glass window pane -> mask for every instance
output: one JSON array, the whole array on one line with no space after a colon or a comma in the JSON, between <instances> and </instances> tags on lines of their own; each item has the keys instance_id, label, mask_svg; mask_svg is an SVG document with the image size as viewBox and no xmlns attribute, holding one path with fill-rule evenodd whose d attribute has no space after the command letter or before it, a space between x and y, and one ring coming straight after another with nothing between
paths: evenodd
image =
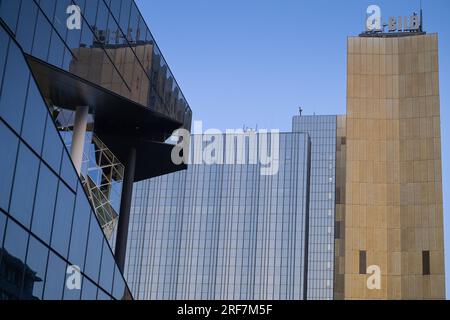
<instances>
[{"instance_id":1,"label":"glass window pane","mask_svg":"<svg viewBox=\"0 0 450 320\"><path fill-rule=\"evenodd\" d=\"M29 276L28 281L25 281L24 285L24 289L22 295L23 299L35 300L36 299L42 299L42 295L44 286L45 274L47 265L48 253L49 252L48 248L35 238L30 236L27 259L26 265L29 270Z\"/></svg>"},{"instance_id":2,"label":"glass window pane","mask_svg":"<svg viewBox=\"0 0 450 320\"><path fill-rule=\"evenodd\" d=\"M73 190L76 190L77 184L79 180L71 159L68 152L67 151L63 151L63 157L60 176Z\"/></svg>"},{"instance_id":3,"label":"glass window pane","mask_svg":"<svg viewBox=\"0 0 450 320\"><path fill-rule=\"evenodd\" d=\"M26 1L26 5L22 5L20 10L19 21L16 34L16 38L22 47L22 48L26 53L30 53L32 47L36 21L38 9L34 1Z\"/></svg>"},{"instance_id":4,"label":"glass window pane","mask_svg":"<svg viewBox=\"0 0 450 320\"><path fill-rule=\"evenodd\" d=\"M62 64L63 59L64 55L65 47L61 39L55 31L53 31L51 37L49 54L48 59L48 63L52 64L58 67L60 67Z\"/></svg>"},{"instance_id":5,"label":"glass window pane","mask_svg":"<svg viewBox=\"0 0 450 320\"><path fill-rule=\"evenodd\" d=\"M0 121L0 137L2 153L2 157L0 157L0 207L7 211L8 211L9 202L10 198L13 177L17 154L18 144L18 138L12 133L10 129L6 127L2 121Z\"/></svg>"},{"instance_id":6,"label":"glass window pane","mask_svg":"<svg viewBox=\"0 0 450 320\"><path fill-rule=\"evenodd\" d=\"M102 253L102 245L104 237L97 220L93 215L91 218L89 234L88 247L86 257L85 268L85 272L93 281L97 282L99 277L100 261Z\"/></svg>"},{"instance_id":7,"label":"glass window pane","mask_svg":"<svg viewBox=\"0 0 450 320\"><path fill-rule=\"evenodd\" d=\"M119 300L123 300L125 296L125 290L126 288L124 280L120 271L117 266L115 267L114 280L113 295L115 299Z\"/></svg>"},{"instance_id":8,"label":"glass window pane","mask_svg":"<svg viewBox=\"0 0 450 320\"><path fill-rule=\"evenodd\" d=\"M102 290L100 288L98 291L97 300L112 300L112 298Z\"/></svg>"},{"instance_id":9,"label":"glass window pane","mask_svg":"<svg viewBox=\"0 0 450 320\"><path fill-rule=\"evenodd\" d=\"M68 281L72 281L73 280L68 278L74 275L71 272L67 273L66 271L66 274L64 290L63 300L72 300L70 301L80 300L81 296L81 289L84 281L86 281L80 274L81 280L80 285L82 286L79 288L74 288L70 289L67 284Z\"/></svg>"},{"instance_id":10,"label":"glass window pane","mask_svg":"<svg viewBox=\"0 0 450 320\"><path fill-rule=\"evenodd\" d=\"M25 259L25 255L27 246L28 234L25 230L16 223L9 218L6 229L6 236L4 242L4 249L11 255L22 261L26 260Z\"/></svg>"},{"instance_id":11,"label":"glass window pane","mask_svg":"<svg viewBox=\"0 0 450 320\"><path fill-rule=\"evenodd\" d=\"M55 172L59 172L61 163L62 152L63 148L63 144L58 133L53 121L50 115L48 115L44 142L42 155L45 161L52 167Z\"/></svg>"},{"instance_id":12,"label":"glass window pane","mask_svg":"<svg viewBox=\"0 0 450 320\"><path fill-rule=\"evenodd\" d=\"M6 215L4 214L0 211L0 266L3 254L3 242L5 230L6 224Z\"/></svg>"},{"instance_id":13,"label":"glass window pane","mask_svg":"<svg viewBox=\"0 0 450 320\"><path fill-rule=\"evenodd\" d=\"M98 288L89 280L85 278L83 282L82 293L81 299L84 300L90 300L90 301L98 299L97 298L97 292Z\"/></svg>"},{"instance_id":14,"label":"glass window pane","mask_svg":"<svg viewBox=\"0 0 450 320\"><path fill-rule=\"evenodd\" d=\"M49 19L51 21L53 21L53 18L55 9L55 5L57 0L40 0L39 3L40 6L42 10Z\"/></svg>"},{"instance_id":15,"label":"glass window pane","mask_svg":"<svg viewBox=\"0 0 450 320\"><path fill-rule=\"evenodd\" d=\"M25 255L26 253L28 238L28 233L22 228L10 219L9 219L7 223L4 245L4 250L2 256L0 268L0 281L2 284L2 299L11 300L20 299L23 280Z\"/></svg>"},{"instance_id":16,"label":"glass window pane","mask_svg":"<svg viewBox=\"0 0 450 320\"><path fill-rule=\"evenodd\" d=\"M18 132L20 132L22 121L29 76L30 76L29 70L24 60L23 55L16 45L10 45L8 54L0 100L0 116L12 127Z\"/></svg>"},{"instance_id":17,"label":"glass window pane","mask_svg":"<svg viewBox=\"0 0 450 320\"><path fill-rule=\"evenodd\" d=\"M55 13L53 19L51 17L50 20L54 22L53 23L54 29L55 27L57 31L61 36L64 40L67 30L66 22L68 17L66 11L68 7L71 3L71 0L57 0L56 3Z\"/></svg>"},{"instance_id":18,"label":"glass window pane","mask_svg":"<svg viewBox=\"0 0 450 320\"><path fill-rule=\"evenodd\" d=\"M16 169L10 207L10 214L20 221L24 226L29 227L31 220L37 180L39 167L39 159L32 153L30 149L23 144L21 144L19 150L19 154Z\"/></svg>"},{"instance_id":19,"label":"glass window pane","mask_svg":"<svg viewBox=\"0 0 450 320\"><path fill-rule=\"evenodd\" d=\"M50 240L51 231L53 220L53 216L55 205L58 182L57 176L53 174L48 167L43 164L41 164L36 195L34 211L32 223L32 231L45 242L49 244Z\"/></svg>"},{"instance_id":20,"label":"glass window pane","mask_svg":"<svg viewBox=\"0 0 450 320\"><path fill-rule=\"evenodd\" d=\"M65 280L66 268L66 263L55 254L52 252L50 252L46 277L44 295L44 300L61 300L63 292Z\"/></svg>"},{"instance_id":21,"label":"glass window pane","mask_svg":"<svg viewBox=\"0 0 450 320\"><path fill-rule=\"evenodd\" d=\"M52 231L52 247L62 255L62 256L67 257L68 253L69 243L72 221L74 206L74 200L75 196L63 183L59 183L58 191L57 200Z\"/></svg>"},{"instance_id":22,"label":"glass window pane","mask_svg":"<svg viewBox=\"0 0 450 320\"><path fill-rule=\"evenodd\" d=\"M113 257L107 241L104 241L103 248L101 267L100 275L100 279L99 283L102 288L108 292L112 292L112 287L113 279L114 275L115 261Z\"/></svg>"},{"instance_id":23,"label":"glass window pane","mask_svg":"<svg viewBox=\"0 0 450 320\"><path fill-rule=\"evenodd\" d=\"M94 26L97 12L98 2L100 0L90 0L85 2L85 7L83 11L83 15L86 20L90 26Z\"/></svg>"},{"instance_id":24,"label":"glass window pane","mask_svg":"<svg viewBox=\"0 0 450 320\"><path fill-rule=\"evenodd\" d=\"M12 31L15 32L16 28L19 11L20 3L20 1L16 0L3 0L1 1L0 2L0 16L5 22Z\"/></svg>"},{"instance_id":25,"label":"glass window pane","mask_svg":"<svg viewBox=\"0 0 450 320\"><path fill-rule=\"evenodd\" d=\"M80 47L81 31L82 30L77 29L73 29L71 30L67 30L67 34L65 40L66 43L69 48L75 53L76 50L72 50L75 49L76 49ZM65 22L64 25L65 27Z\"/></svg>"},{"instance_id":26,"label":"glass window pane","mask_svg":"<svg viewBox=\"0 0 450 320\"><path fill-rule=\"evenodd\" d=\"M0 249L3 248L3 242L4 234L6 223L6 215L4 214L0 211ZM0 255L1 257L1 252Z\"/></svg>"},{"instance_id":27,"label":"glass window pane","mask_svg":"<svg viewBox=\"0 0 450 320\"><path fill-rule=\"evenodd\" d=\"M45 128L46 122L46 118L48 114L47 108L39 91L34 81L35 80L31 80L29 86L24 119L22 129L22 138L39 154L41 154L43 142Z\"/></svg>"},{"instance_id":28,"label":"glass window pane","mask_svg":"<svg viewBox=\"0 0 450 320\"><path fill-rule=\"evenodd\" d=\"M2 46L0 46L0 88L1 88L3 76L3 73L5 65L7 54L9 43L9 36L1 27L0 29L0 43L2 43Z\"/></svg>"},{"instance_id":29,"label":"glass window pane","mask_svg":"<svg viewBox=\"0 0 450 320\"><path fill-rule=\"evenodd\" d=\"M130 12L131 6L132 1L122 1L122 4L120 14L119 24L122 30L125 34L127 34L130 16Z\"/></svg>"},{"instance_id":30,"label":"glass window pane","mask_svg":"<svg viewBox=\"0 0 450 320\"><path fill-rule=\"evenodd\" d=\"M91 208L82 186L83 185L79 184L75 208L74 219L73 217L72 235L70 247L69 257L69 261L74 264L82 268L84 267L84 261L86 252L86 248L88 232L88 227L91 215Z\"/></svg>"},{"instance_id":31,"label":"glass window pane","mask_svg":"<svg viewBox=\"0 0 450 320\"><path fill-rule=\"evenodd\" d=\"M35 33L34 42L32 51L32 55L42 60L47 61L47 58L49 50L51 33L51 27L49 23L44 16L40 10L38 16L36 27L36 30L40 31Z\"/></svg>"}]
</instances>

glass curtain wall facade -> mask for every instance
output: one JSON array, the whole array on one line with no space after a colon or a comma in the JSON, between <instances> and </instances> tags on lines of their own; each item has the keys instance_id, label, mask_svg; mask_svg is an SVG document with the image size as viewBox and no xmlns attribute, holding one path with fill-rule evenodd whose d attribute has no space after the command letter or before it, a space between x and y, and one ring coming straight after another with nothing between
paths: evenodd
<instances>
[{"instance_id":1,"label":"glass curtain wall facade","mask_svg":"<svg viewBox=\"0 0 450 320\"><path fill-rule=\"evenodd\" d=\"M0 165L0 300L19 299L44 299L48 300L73 299L122 299L131 296L122 275L116 266L112 252L92 209L74 168L69 154L66 149L20 48L2 26L0 30L0 88L0 138L3 154ZM66 285L67 267L72 265L80 266L82 277L82 290L69 290Z\"/></svg>"},{"instance_id":2,"label":"glass curtain wall facade","mask_svg":"<svg viewBox=\"0 0 450 320\"><path fill-rule=\"evenodd\" d=\"M130 190L133 182L142 180L183 169L172 165L169 158L172 146L164 143L177 128L190 128L192 112L133 0L0 0L0 142L5 155L0 162L0 299L127 299L132 297L123 278L118 256L114 257L102 230L111 235L118 208L122 208L123 190ZM88 112L87 118L84 154L93 155L87 161L96 168L77 168L73 147L70 153L68 148L75 139L76 116L81 108ZM82 276L82 290L68 290L65 285L66 268L72 265L79 266ZM80 25L69 27L77 18L79 13Z\"/></svg>"},{"instance_id":3,"label":"glass curtain wall facade","mask_svg":"<svg viewBox=\"0 0 450 320\"><path fill-rule=\"evenodd\" d=\"M192 113L188 104L174 78L140 12L133 0L1 0L1 17L6 25L15 36L23 51L28 54L55 67L62 69L131 100L177 120L189 129ZM81 28L69 30L66 24L69 17L66 9L71 5L77 5L81 11Z\"/></svg>"},{"instance_id":4,"label":"glass curtain wall facade","mask_svg":"<svg viewBox=\"0 0 450 320\"><path fill-rule=\"evenodd\" d=\"M310 139L308 135L303 133L280 133L279 172L272 176L264 176L260 174L261 165L246 164L236 165L221 165L191 164L186 172L180 172L142 182L136 185L132 211L126 273L129 285L137 299L227 299L235 300L256 299L304 299L304 283L309 196ZM259 144L255 151L261 152ZM223 150L226 158L226 143Z\"/></svg>"},{"instance_id":5,"label":"glass curtain wall facade","mask_svg":"<svg viewBox=\"0 0 450 320\"><path fill-rule=\"evenodd\" d=\"M309 235L307 289L307 299L312 300L318 299L323 300L333 299L334 265L335 210L336 166L336 150L337 116L295 116L293 120L293 132L306 132L311 138L311 167L309 217Z\"/></svg>"}]
</instances>

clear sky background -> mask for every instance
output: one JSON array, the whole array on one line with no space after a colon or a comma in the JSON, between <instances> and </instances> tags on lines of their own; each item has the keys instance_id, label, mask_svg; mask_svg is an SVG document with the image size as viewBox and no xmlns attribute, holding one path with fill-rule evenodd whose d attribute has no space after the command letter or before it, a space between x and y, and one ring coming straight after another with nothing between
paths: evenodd
<instances>
[{"instance_id":1,"label":"clear sky background","mask_svg":"<svg viewBox=\"0 0 450 320\"><path fill-rule=\"evenodd\" d=\"M346 110L346 37L360 34L364 29L366 8L371 4L380 4L383 17L404 15L408 16L419 10L420 0L316 0L312 1L296 0L136 0L139 7L194 113L194 120L203 120L204 128L232 129L244 126L291 131L291 116L298 114L298 107L302 106L305 114L344 114ZM423 0L425 32L439 33L441 111L446 249L447 297L450 297L450 186L449 158L450 154L450 91L450 0Z\"/></svg>"}]
</instances>

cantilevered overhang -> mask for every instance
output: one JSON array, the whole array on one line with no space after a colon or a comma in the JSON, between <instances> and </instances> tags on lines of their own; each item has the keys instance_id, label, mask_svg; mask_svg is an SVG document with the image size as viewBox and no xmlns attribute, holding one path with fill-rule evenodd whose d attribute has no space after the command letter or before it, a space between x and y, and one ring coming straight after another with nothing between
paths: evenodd
<instances>
[{"instance_id":1,"label":"cantilevered overhang","mask_svg":"<svg viewBox=\"0 0 450 320\"><path fill-rule=\"evenodd\" d=\"M160 113L90 82L71 73L55 67L31 56L26 55L29 64L43 96L59 107L74 110L79 106L90 106L90 111L95 117L94 131L97 135L119 159L126 166L128 150L132 147L136 148L137 154L135 181L140 181L154 177L186 169L186 165L174 165L171 159L173 145L163 143L176 129L181 128L183 124Z\"/></svg>"}]
</instances>

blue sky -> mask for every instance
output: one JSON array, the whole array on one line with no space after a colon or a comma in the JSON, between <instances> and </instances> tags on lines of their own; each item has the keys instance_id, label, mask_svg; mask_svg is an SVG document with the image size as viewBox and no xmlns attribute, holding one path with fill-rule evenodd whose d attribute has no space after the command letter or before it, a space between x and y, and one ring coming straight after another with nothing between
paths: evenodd
<instances>
[{"instance_id":1,"label":"blue sky","mask_svg":"<svg viewBox=\"0 0 450 320\"><path fill-rule=\"evenodd\" d=\"M136 0L160 48L193 110L195 120L202 120L205 128L241 128L245 126L290 131L292 116L298 114L298 107L302 106L305 114L344 114L346 109L346 37L360 33L364 28L366 7L371 4L379 4L384 17L410 14L419 9L420 0L349 0L341 1L319 0L310 1L298 0L184 0L159 1L153 0ZM450 173L448 165L450 154L450 129L446 122L450 119L450 38L450 0L423 0L425 31L439 33L441 106L444 200L446 243L446 260L447 276L450 274L450 203L446 196L450 194ZM450 275L447 280L447 296L450 297Z\"/></svg>"}]
</instances>

